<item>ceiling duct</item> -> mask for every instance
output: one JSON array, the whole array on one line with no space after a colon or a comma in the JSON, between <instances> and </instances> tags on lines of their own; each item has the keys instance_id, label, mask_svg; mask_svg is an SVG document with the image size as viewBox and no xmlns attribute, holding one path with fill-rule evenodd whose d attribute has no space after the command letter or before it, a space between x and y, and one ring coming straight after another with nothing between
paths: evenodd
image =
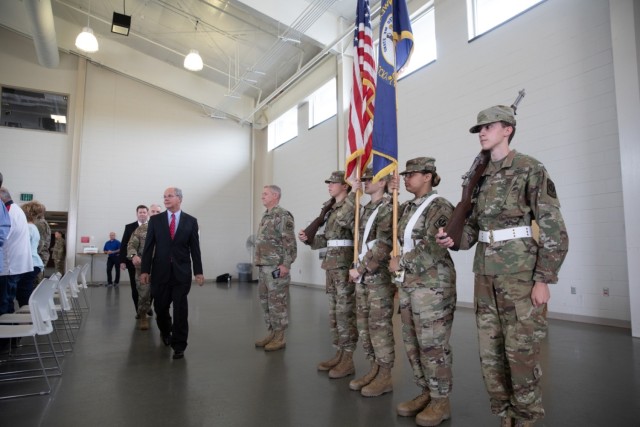
<instances>
[{"instance_id":1,"label":"ceiling duct","mask_svg":"<svg viewBox=\"0 0 640 427\"><path fill-rule=\"evenodd\" d=\"M24 0L25 7L32 30L32 35L39 64L49 68L56 68L59 64L59 55L52 9L50 0Z\"/></svg>"}]
</instances>

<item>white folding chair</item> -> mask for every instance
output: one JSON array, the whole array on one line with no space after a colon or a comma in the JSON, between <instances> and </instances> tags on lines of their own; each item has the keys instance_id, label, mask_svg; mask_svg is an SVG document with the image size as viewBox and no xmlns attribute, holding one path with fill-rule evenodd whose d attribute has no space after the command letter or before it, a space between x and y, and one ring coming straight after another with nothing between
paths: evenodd
<instances>
[{"instance_id":1,"label":"white folding chair","mask_svg":"<svg viewBox=\"0 0 640 427\"><path fill-rule=\"evenodd\" d=\"M84 310L90 311L90 304L89 299L87 294L88 290L88 284L86 279L88 271L90 267L90 263L86 263L86 264L82 266L79 275L79 281L78 286L83 296L85 304Z\"/></svg>"},{"instance_id":2,"label":"white folding chair","mask_svg":"<svg viewBox=\"0 0 640 427\"><path fill-rule=\"evenodd\" d=\"M33 392L0 396L0 400L28 396L34 396L48 394L51 392L51 386L49 378L52 374L47 374L47 369L45 366L38 343L37 335L47 335L50 347L56 363L56 367L49 369L57 369L58 373L54 375L62 375L62 370L54 349L50 334L54 330L50 320L45 320L49 315L50 309L49 300L52 296L52 291L53 287L43 286L39 285L32 294L29 300L31 324L4 325L0 325L0 338L6 339L32 337L38 360L40 369L30 369L14 371L0 371L0 382L4 383L12 381L36 379L37 378L44 378L47 386L46 390L41 390L37 392ZM19 376L21 374L35 371L41 371L42 375L33 375ZM13 362L10 359L4 362ZM43 281L40 285L48 283ZM17 362L23 362L18 359Z\"/></svg>"}]
</instances>

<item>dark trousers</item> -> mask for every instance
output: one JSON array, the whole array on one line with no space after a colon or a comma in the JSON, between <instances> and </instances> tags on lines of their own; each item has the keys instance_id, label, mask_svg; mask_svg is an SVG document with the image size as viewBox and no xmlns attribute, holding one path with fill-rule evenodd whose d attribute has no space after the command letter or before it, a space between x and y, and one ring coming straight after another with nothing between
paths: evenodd
<instances>
[{"instance_id":1,"label":"dark trousers","mask_svg":"<svg viewBox=\"0 0 640 427\"><path fill-rule=\"evenodd\" d=\"M119 258L116 256L108 256L107 261L107 276L108 284L114 284L112 280L112 269L115 268L115 284L119 284L120 278Z\"/></svg>"},{"instance_id":2,"label":"dark trousers","mask_svg":"<svg viewBox=\"0 0 640 427\"><path fill-rule=\"evenodd\" d=\"M15 312L14 301L16 296L17 286L19 280L22 274L17 274L15 275L10 275L0 276L0 314L11 313Z\"/></svg>"},{"instance_id":3,"label":"dark trousers","mask_svg":"<svg viewBox=\"0 0 640 427\"><path fill-rule=\"evenodd\" d=\"M37 277L41 271L39 267L34 267L34 270L31 272L24 273L20 275L17 285L16 294L16 298L18 302L19 307L23 306L28 305L30 297L32 293L36 286L36 281Z\"/></svg>"},{"instance_id":4,"label":"dark trousers","mask_svg":"<svg viewBox=\"0 0 640 427\"><path fill-rule=\"evenodd\" d=\"M176 351L184 351L187 346L187 339L189 330L188 319L188 301L187 297L192 283L179 283L172 274L171 280L167 283L160 285L156 285L152 284L151 292L154 299L154 308L156 312L156 319L161 335L165 336L171 333L172 337L171 344L172 348ZM173 303L173 322L168 310Z\"/></svg>"},{"instance_id":5,"label":"dark trousers","mask_svg":"<svg viewBox=\"0 0 640 427\"><path fill-rule=\"evenodd\" d=\"M129 275L132 295L132 297L134 304L136 315L138 312L138 301L139 297L136 284L136 272L135 267L131 261L127 259L126 263L126 267Z\"/></svg>"}]
</instances>

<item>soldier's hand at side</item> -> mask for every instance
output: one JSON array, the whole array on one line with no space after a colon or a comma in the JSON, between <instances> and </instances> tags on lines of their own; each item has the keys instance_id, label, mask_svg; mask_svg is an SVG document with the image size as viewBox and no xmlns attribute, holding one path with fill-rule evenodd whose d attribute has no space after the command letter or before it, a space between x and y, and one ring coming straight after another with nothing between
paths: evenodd
<instances>
[{"instance_id":1,"label":"soldier's hand at side","mask_svg":"<svg viewBox=\"0 0 640 427\"><path fill-rule=\"evenodd\" d=\"M141 284L145 285L149 284L149 274L147 273L144 273L140 274L140 280Z\"/></svg>"},{"instance_id":2,"label":"soldier's hand at side","mask_svg":"<svg viewBox=\"0 0 640 427\"><path fill-rule=\"evenodd\" d=\"M120 263L120 269L124 271L126 268L126 264L124 263Z\"/></svg>"},{"instance_id":3,"label":"soldier's hand at side","mask_svg":"<svg viewBox=\"0 0 640 427\"><path fill-rule=\"evenodd\" d=\"M400 264L400 256L390 257L389 267L389 271L391 272L395 272L400 270L401 269Z\"/></svg>"},{"instance_id":4,"label":"soldier's hand at side","mask_svg":"<svg viewBox=\"0 0 640 427\"><path fill-rule=\"evenodd\" d=\"M446 248L450 248L454 245L454 241L445 233L442 227L441 227L436 235L436 243L441 247Z\"/></svg>"},{"instance_id":5,"label":"soldier's hand at side","mask_svg":"<svg viewBox=\"0 0 640 427\"><path fill-rule=\"evenodd\" d=\"M534 306L537 307L547 303L550 299L550 292L548 286L548 284L540 282L536 282L532 289L531 296L531 300Z\"/></svg>"},{"instance_id":6,"label":"soldier's hand at side","mask_svg":"<svg viewBox=\"0 0 640 427\"><path fill-rule=\"evenodd\" d=\"M135 255L131 258L131 260L135 267L141 265L141 258L139 256Z\"/></svg>"},{"instance_id":7,"label":"soldier's hand at side","mask_svg":"<svg viewBox=\"0 0 640 427\"><path fill-rule=\"evenodd\" d=\"M305 233L304 230L300 230L298 234L298 237L300 241L305 242L309 239L308 238Z\"/></svg>"},{"instance_id":8,"label":"soldier's hand at side","mask_svg":"<svg viewBox=\"0 0 640 427\"><path fill-rule=\"evenodd\" d=\"M290 270L290 269L283 265L279 265L278 268L280 271L280 277L285 277L289 274Z\"/></svg>"},{"instance_id":9,"label":"soldier's hand at side","mask_svg":"<svg viewBox=\"0 0 640 427\"><path fill-rule=\"evenodd\" d=\"M357 282L360 277L360 274L357 269L353 268L349 270L349 275L352 282Z\"/></svg>"},{"instance_id":10,"label":"soldier's hand at side","mask_svg":"<svg viewBox=\"0 0 640 427\"><path fill-rule=\"evenodd\" d=\"M195 279L196 283L200 286L203 286L205 280L203 274L197 274L199 275L195 275Z\"/></svg>"}]
</instances>

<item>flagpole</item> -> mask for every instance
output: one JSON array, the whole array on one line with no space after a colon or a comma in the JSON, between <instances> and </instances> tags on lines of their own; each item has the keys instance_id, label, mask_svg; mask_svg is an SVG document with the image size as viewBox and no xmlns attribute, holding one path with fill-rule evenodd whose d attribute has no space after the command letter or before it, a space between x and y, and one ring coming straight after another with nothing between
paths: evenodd
<instances>
[{"instance_id":1,"label":"flagpole","mask_svg":"<svg viewBox=\"0 0 640 427\"><path fill-rule=\"evenodd\" d=\"M353 261L354 265L358 263L359 257L359 241L360 207L361 189L359 186L356 190L355 203L354 215L355 215L353 235L354 247L354 254ZM356 175L356 179L359 184L361 177L361 172L360 157L357 158Z\"/></svg>"}]
</instances>

